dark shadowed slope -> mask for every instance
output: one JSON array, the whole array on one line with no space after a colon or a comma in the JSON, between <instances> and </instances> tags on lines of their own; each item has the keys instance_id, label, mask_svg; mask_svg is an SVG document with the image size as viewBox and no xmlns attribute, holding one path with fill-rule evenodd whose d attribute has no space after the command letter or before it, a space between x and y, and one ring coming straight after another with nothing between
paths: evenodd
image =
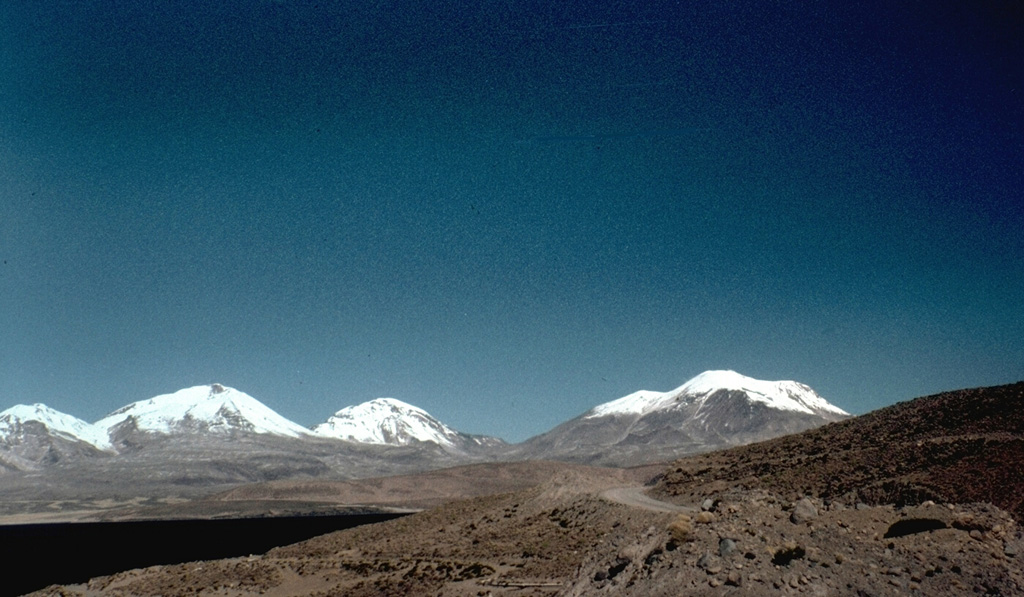
<instances>
[{"instance_id":1,"label":"dark shadowed slope","mask_svg":"<svg viewBox=\"0 0 1024 597\"><path fill-rule=\"evenodd\" d=\"M954 391L907 401L849 420L786 437L714 453L678 460L659 483L656 491L662 496L681 496L708 492L708 484L755 486L777 492L804 494L825 498L878 503L913 504L929 499L946 502L989 502L1011 512L1018 521L1024 520L1024 381L1009 385Z\"/></svg>"}]
</instances>

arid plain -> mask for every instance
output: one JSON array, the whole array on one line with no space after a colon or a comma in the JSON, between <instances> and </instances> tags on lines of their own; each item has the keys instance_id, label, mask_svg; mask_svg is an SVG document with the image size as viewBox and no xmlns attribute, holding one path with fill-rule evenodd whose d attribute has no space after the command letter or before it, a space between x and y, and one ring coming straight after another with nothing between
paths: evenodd
<instances>
[{"instance_id":1,"label":"arid plain","mask_svg":"<svg viewBox=\"0 0 1024 597\"><path fill-rule=\"evenodd\" d=\"M47 588L35 595L542 595L753 595L776 594L837 595L1024 595L1022 516L1024 505L1024 382L1011 385L952 392L905 402L869 414L770 441L638 468L616 469L547 462L481 464L416 475L347 482L275 482L252 485L186 504L162 504L162 515L182 507L199 516L239 510L314 504L324 508L363 504L424 510L397 520L334 533L248 557L145 568L93 579L83 584ZM128 517L146 515L141 504L137 510L113 508L107 514Z\"/></svg>"}]
</instances>

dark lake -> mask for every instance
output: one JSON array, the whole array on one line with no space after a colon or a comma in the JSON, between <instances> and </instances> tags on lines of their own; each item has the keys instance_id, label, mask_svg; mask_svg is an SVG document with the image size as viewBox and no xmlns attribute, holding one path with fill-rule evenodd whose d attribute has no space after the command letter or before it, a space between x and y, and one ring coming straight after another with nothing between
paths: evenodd
<instances>
[{"instance_id":1,"label":"dark lake","mask_svg":"<svg viewBox=\"0 0 1024 597\"><path fill-rule=\"evenodd\" d=\"M79 583L94 577L145 566L241 556L264 553L272 548L297 542L330 532L397 518L403 513L236 519L38 524L0 526L0 566L4 571L0 596L19 595L55 584Z\"/></svg>"}]
</instances>

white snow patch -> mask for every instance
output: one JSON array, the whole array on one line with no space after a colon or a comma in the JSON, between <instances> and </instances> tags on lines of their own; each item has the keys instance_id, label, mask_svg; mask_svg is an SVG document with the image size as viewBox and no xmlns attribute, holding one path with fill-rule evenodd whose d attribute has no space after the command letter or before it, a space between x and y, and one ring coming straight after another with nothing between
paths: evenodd
<instances>
[{"instance_id":1,"label":"white snow patch","mask_svg":"<svg viewBox=\"0 0 1024 597\"><path fill-rule=\"evenodd\" d=\"M670 393L641 390L621 398L596 406L586 414L584 418L590 418L614 415L642 415L652 411L657 410L664 406L666 401L671 401L673 397Z\"/></svg>"},{"instance_id":2,"label":"white snow patch","mask_svg":"<svg viewBox=\"0 0 1024 597\"><path fill-rule=\"evenodd\" d=\"M639 391L619 399L599 405L586 413L583 418L591 418L614 415L645 415L651 412L669 409L693 399L703 398L721 390L744 392L751 401L763 403L774 409L799 412L809 414L818 414L822 411L842 415L849 414L828 402L809 387L794 381L763 381L747 377L733 371L721 370L703 372L678 388L668 392Z\"/></svg>"},{"instance_id":3,"label":"white snow patch","mask_svg":"<svg viewBox=\"0 0 1024 597\"><path fill-rule=\"evenodd\" d=\"M113 448L109 441L106 430L71 415L58 411L40 403L30 405L16 405L0 413L0 437L8 437L20 433L23 424L29 422L38 422L45 426L51 434L65 439L82 441L104 451L112 451Z\"/></svg>"},{"instance_id":4,"label":"white snow patch","mask_svg":"<svg viewBox=\"0 0 1024 597\"><path fill-rule=\"evenodd\" d=\"M406 445L415 441L436 443L443 446L453 447L460 434L434 418L422 409L393 398L379 398L358 405L347 407L338 411L325 422L314 427L312 432L321 436L362 443L394 445Z\"/></svg>"},{"instance_id":5,"label":"white snow patch","mask_svg":"<svg viewBox=\"0 0 1024 597\"><path fill-rule=\"evenodd\" d=\"M772 408L811 414L823 411L841 415L849 414L828 402L808 386L794 381L764 381L750 378L728 369L702 372L672 393L682 395L708 395L720 390L744 391L752 401L764 403Z\"/></svg>"},{"instance_id":6,"label":"white snow patch","mask_svg":"<svg viewBox=\"0 0 1024 597\"><path fill-rule=\"evenodd\" d=\"M228 432L232 430L242 430L254 433L280 435L290 437L309 436L309 430L285 418L254 398L233 388L213 384L182 389L176 392L133 403L119 409L96 422L95 425L108 431L132 416L140 430L169 434L181 429L182 425L190 422L205 425L208 430L214 432Z\"/></svg>"}]
</instances>

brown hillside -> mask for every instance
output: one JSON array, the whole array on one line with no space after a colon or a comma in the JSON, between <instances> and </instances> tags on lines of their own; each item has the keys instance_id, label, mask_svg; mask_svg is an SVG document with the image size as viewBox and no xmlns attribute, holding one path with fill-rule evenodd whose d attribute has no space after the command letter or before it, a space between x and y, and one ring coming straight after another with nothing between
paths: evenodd
<instances>
[{"instance_id":1,"label":"brown hillside","mask_svg":"<svg viewBox=\"0 0 1024 597\"><path fill-rule=\"evenodd\" d=\"M849 420L765 442L678 460L659 482L655 491L664 496L692 496L706 493L711 486L739 485L789 494L807 495L847 502L917 504L929 499L944 502L988 502L1012 513L1018 521L1024 520L1024 381L1009 385L954 391L904 402Z\"/></svg>"}]
</instances>

